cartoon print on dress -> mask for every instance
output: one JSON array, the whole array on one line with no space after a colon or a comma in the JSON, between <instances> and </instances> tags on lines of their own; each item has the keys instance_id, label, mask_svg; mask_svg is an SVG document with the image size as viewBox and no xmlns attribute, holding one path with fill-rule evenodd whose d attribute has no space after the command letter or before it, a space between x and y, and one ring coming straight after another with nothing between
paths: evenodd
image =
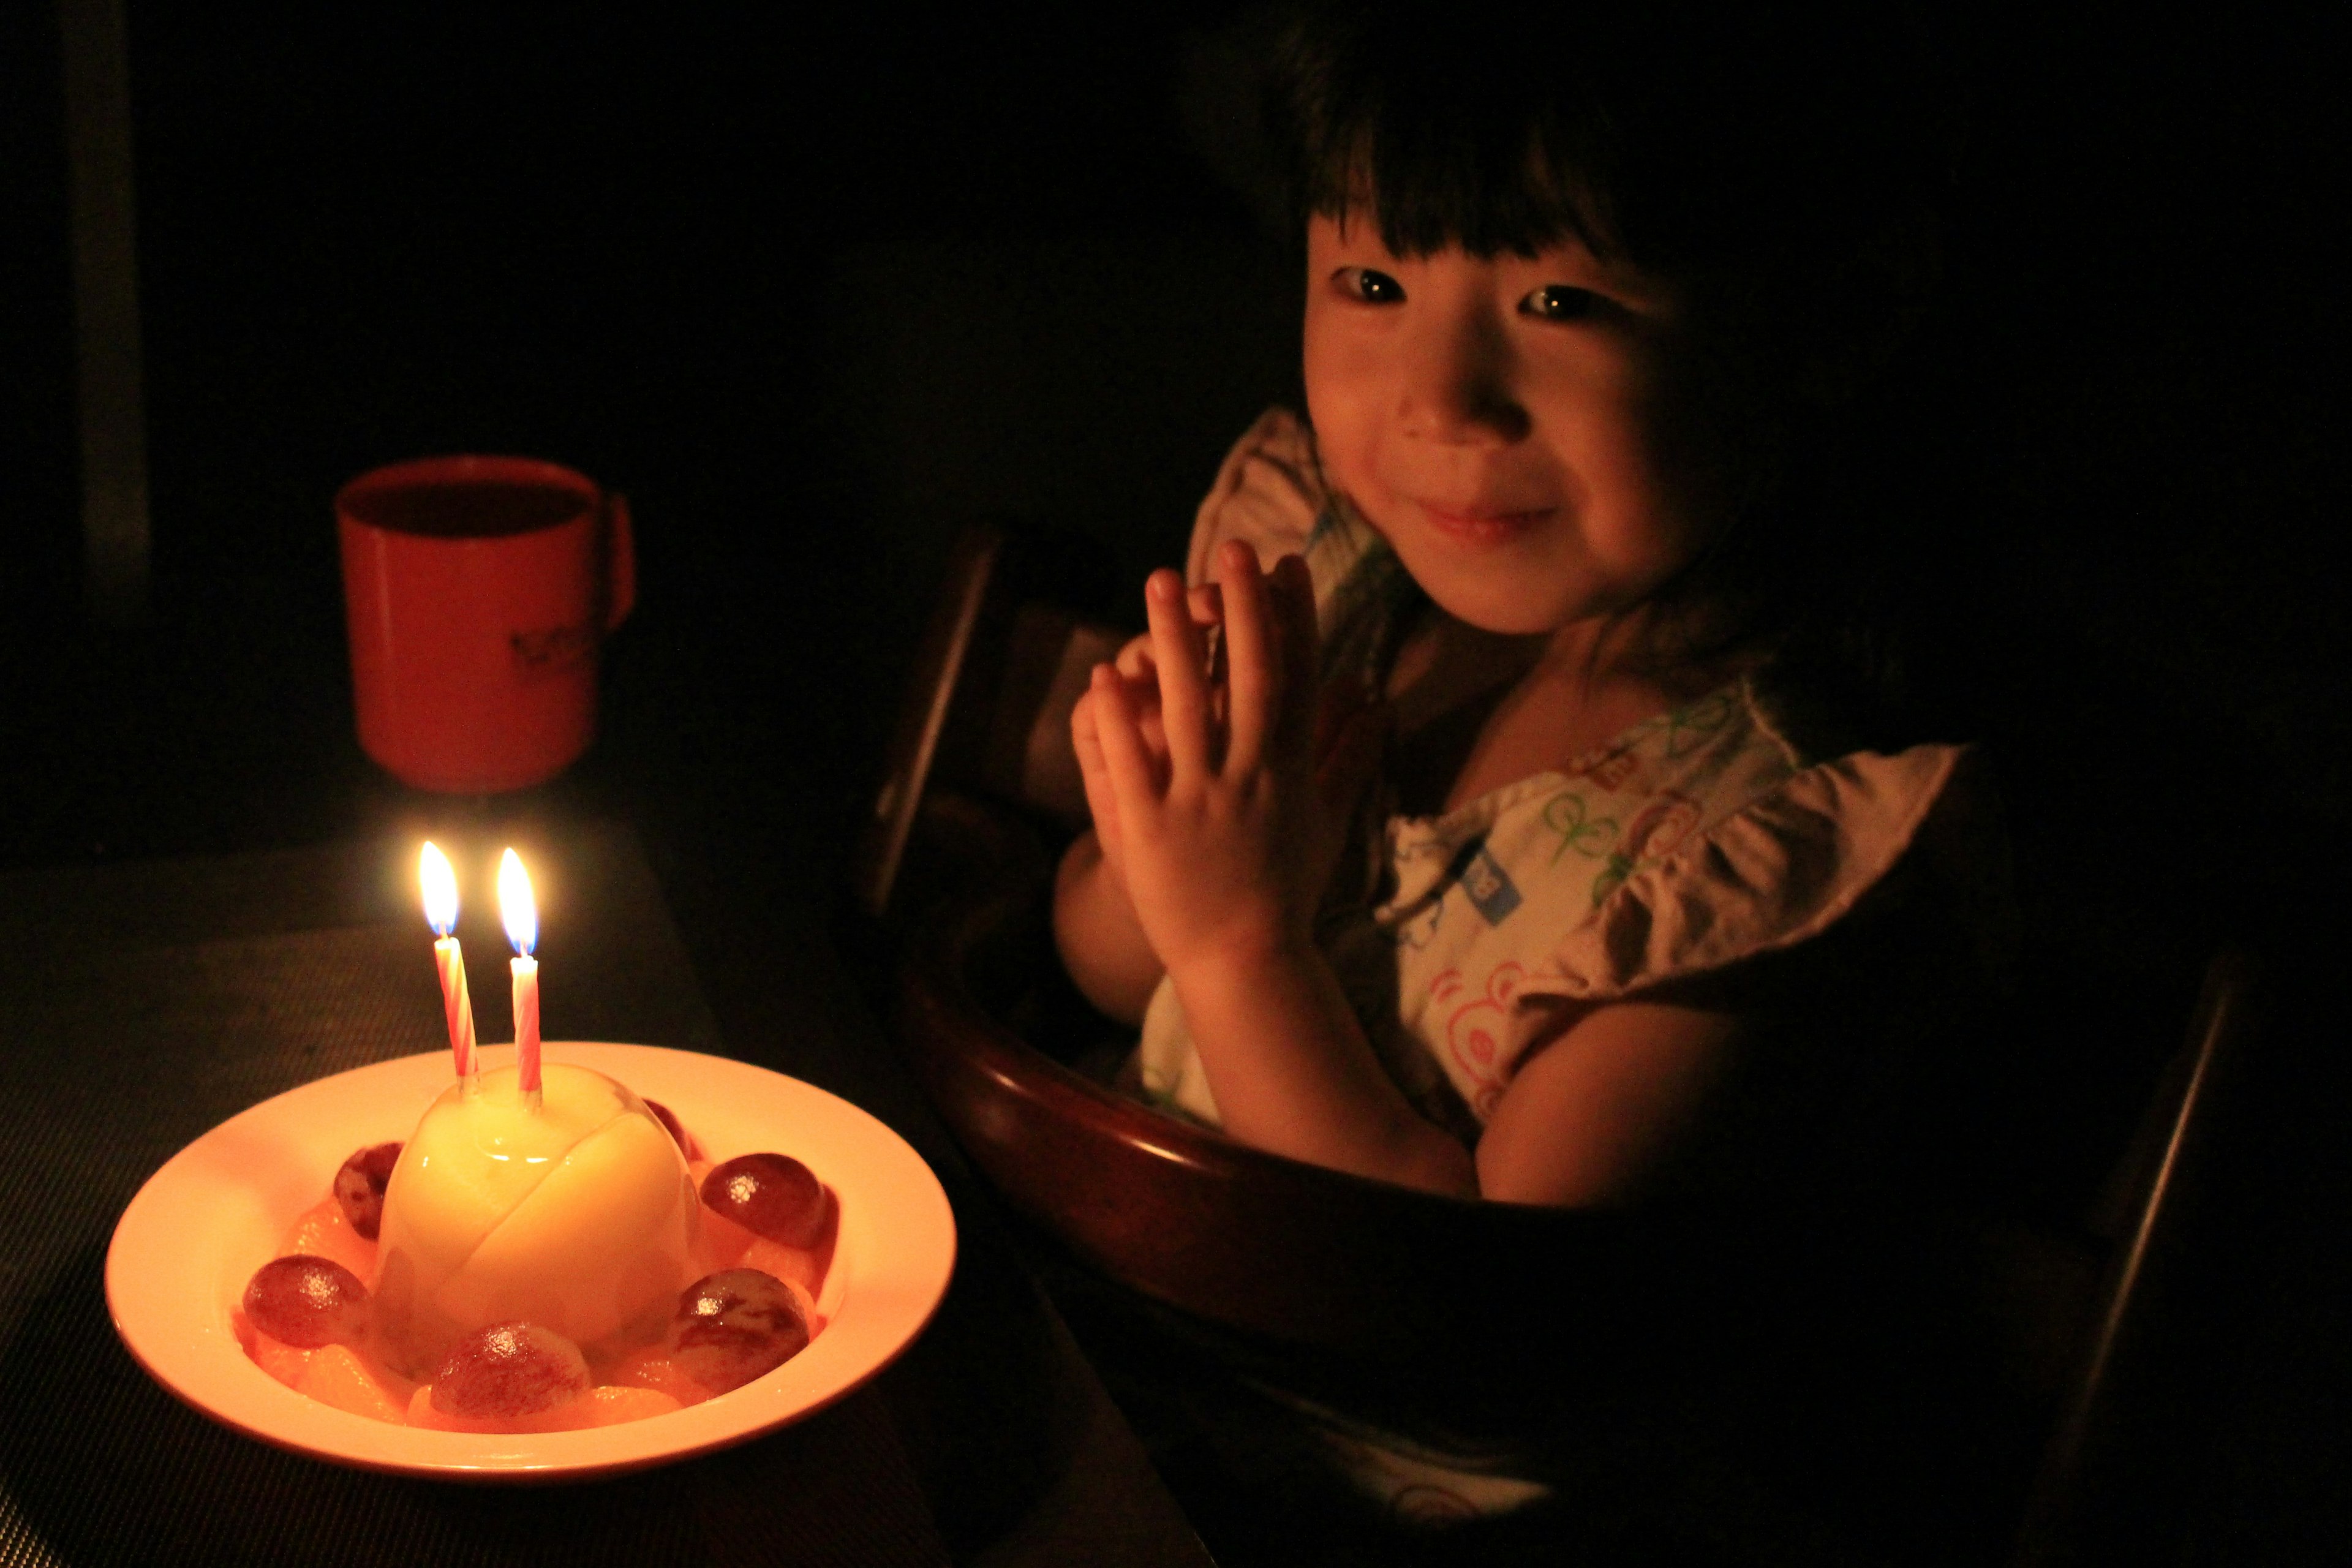
<instances>
[{"instance_id":1,"label":"cartoon print on dress","mask_svg":"<svg viewBox=\"0 0 2352 1568\"><path fill-rule=\"evenodd\" d=\"M1571 849L1586 858L1601 858L1617 832L1618 825L1613 817L1592 818L1583 795L1568 790L1548 800L1540 811L1543 826L1559 835L1560 840L1547 864L1557 865L1562 854Z\"/></svg>"},{"instance_id":2,"label":"cartoon print on dress","mask_svg":"<svg viewBox=\"0 0 2352 1568\"><path fill-rule=\"evenodd\" d=\"M1612 853L1593 883L1591 897L1592 905L1597 908L1622 883L1633 866L1633 861L1622 853Z\"/></svg>"},{"instance_id":3,"label":"cartoon print on dress","mask_svg":"<svg viewBox=\"0 0 2352 1568\"><path fill-rule=\"evenodd\" d=\"M1592 885L1591 900L1596 909L1612 894L1636 866L1659 859L1677 847L1699 825L1701 810L1698 801L1677 791L1663 789L1622 837Z\"/></svg>"},{"instance_id":4,"label":"cartoon print on dress","mask_svg":"<svg viewBox=\"0 0 2352 1568\"><path fill-rule=\"evenodd\" d=\"M1487 849L1486 837L1482 834L1465 843L1448 869L1448 879L1456 882L1490 926L1498 925L1520 906L1521 896L1514 881Z\"/></svg>"},{"instance_id":5,"label":"cartoon print on dress","mask_svg":"<svg viewBox=\"0 0 2352 1568\"><path fill-rule=\"evenodd\" d=\"M1632 864L1669 855L1698 825L1701 808L1697 800L1678 791L1664 788L1634 820L1619 842L1620 853Z\"/></svg>"},{"instance_id":6,"label":"cartoon print on dress","mask_svg":"<svg viewBox=\"0 0 2352 1568\"><path fill-rule=\"evenodd\" d=\"M1605 792L1615 793L1623 791L1640 765L1635 747L1630 740L1601 757L1570 769L1568 776L1591 780Z\"/></svg>"},{"instance_id":7,"label":"cartoon print on dress","mask_svg":"<svg viewBox=\"0 0 2352 1568\"><path fill-rule=\"evenodd\" d=\"M1431 980L1431 998L1443 1016L1444 1047L1472 1089L1466 1098L1482 1122L1491 1118L1504 1092L1503 1068L1497 1058L1505 1041L1509 1014L1526 971L1517 962L1505 962L1489 973L1483 989L1472 991L1459 969L1444 970Z\"/></svg>"},{"instance_id":8,"label":"cartoon print on dress","mask_svg":"<svg viewBox=\"0 0 2352 1568\"><path fill-rule=\"evenodd\" d=\"M1686 755L1724 729L1733 717L1735 705L1732 692L1718 691L1664 715L1667 736L1664 756L1673 759Z\"/></svg>"}]
</instances>

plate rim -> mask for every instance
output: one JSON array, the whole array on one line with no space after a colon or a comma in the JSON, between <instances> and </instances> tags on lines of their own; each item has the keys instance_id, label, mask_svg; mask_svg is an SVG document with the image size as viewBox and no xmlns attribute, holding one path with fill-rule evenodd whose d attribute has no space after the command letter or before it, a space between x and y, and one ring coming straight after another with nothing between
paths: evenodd
<instances>
[{"instance_id":1,"label":"plate rim","mask_svg":"<svg viewBox=\"0 0 2352 1568\"><path fill-rule=\"evenodd\" d=\"M594 1479L714 1453L814 1415L868 1384L909 1348L936 1318L953 1276L961 1245L951 1205L935 1171L904 1138L866 1110L803 1079L731 1058L627 1041L546 1041L549 1060L570 1060L630 1083L626 1064L652 1068L654 1076L716 1073L823 1106L836 1135L865 1144L911 1206L886 1226L845 1228L845 1307L800 1356L741 1389L677 1412L604 1427L543 1434L458 1434L395 1426L326 1406L278 1384L251 1363L222 1321L209 1329L143 1301L131 1281L152 1277L156 1255L131 1256L171 1204L227 1191L200 1169L206 1146L297 1110L305 1100L358 1088L352 1079L446 1077L447 1052L425 1052L368 1063L293 1087L224 1119L173 1153L141 1186L119 1216L109 1242L103 1275L108 1312L118 1339L142 1371L181 1403L226 1428L285 1451L351 1468L457 1482L549 1483ZM258 1382L242 1388L256 1397L219 1401L205 1397L201 1372L226 1366L219 1342ZM183 1250L163 1249L183 1279L225 1258L226 1245L192 1235ZM857 1317L855 1261L878 1243L884 1248L873 1283L871 1317ZM793 1373L842 1327L845 1315L854 1331L838 1351ZM486 1066L512 1056L511 1046L484 1047ZM813 1376L816 1385L781 1401L778 1391ZM275 1424L261 1415L274 1406L288 1418ZM874 1185L861 1174L849 1188Z\"/></svg>"}]
</instances>

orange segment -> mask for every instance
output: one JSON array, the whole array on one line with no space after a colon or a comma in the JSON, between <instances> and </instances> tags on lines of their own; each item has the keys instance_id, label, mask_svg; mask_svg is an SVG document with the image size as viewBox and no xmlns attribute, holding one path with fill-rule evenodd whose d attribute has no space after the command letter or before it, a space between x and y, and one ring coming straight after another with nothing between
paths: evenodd
<instances>
[{"instance_id":1,"label":"orange segment","mask_svg":"<svg viewBox=\"0 0 2352 1568\"><path fill-rule=\"evenodd\" d=\"M710 1397L709 1392L684 1373L660 1346L652 1346L632 1353L614 1366L610 1381L610 1386L645 1389L667 1394L682 1405L695 1405Z\"/></svg>"},{"instance_id":2,"label":"orange segment","mask_svg":"<svg viewBox=\"0 0 2352 1568\"><path fill-rule=\"evenodd\" d=\"M683 1402L670 1394L648 1387L605 1385L592 1390L587 1399L592 1407L592 1426L604 1426L667 1413L683 1407Z\"/></svg>"},{"instance_id":3,"label":"orange segment","mask_svg":"<svg viewBox=\"0 0 2352 1568\"><path fill-rule=\"evenodd\" d=\"M289 1345L256 1330L253 1343L249 1352L255 1363L268 1373L290 1388L299 1390L302 1378L315 1352Z\"/></svg>"},{"instance_id":4,"label":"orange segment","mask_svg":"<svg viewBox=\"0 0 2352 1568\"><path fill-rule=\"evenodd\" d=\"M427 1429L467 1433L496 1433L508 1429L502 1423L446 1413L434 1407L431 1402L432 1384L418 1385L410 1398L407 1408L408 1425Z\"/></svg>"},{"instance_id":5,"label":"orange segment","mask_svg":"<svg viewBox=\"0 0 2352 1568\"><path fill-rule=\"evenodd\" d=\"M761 1239L752 1231L704 1205L699 1212L701 1253L706 1274L737 1267L747 1249Z\"/></svg>"},{"instance_id":6,"label":"orange segment","mask_svg":"<svg viewBox=\"0 0 2352 1568\"><path fill-rule=\"evenodd\" d=\"M791 1247L760 1237L743 1252L735 1267L761 1270L798 1289L811 1303L822 1289L826 1260L816 1251ZM826 1252L830 1253L830 1237L823 1244Z\"/></svg>"},{"instance_id":7,"label":"orange segment","mask_svg":"<svg viewBox=\"0 0 2352 1568\"><path fill-rule=\"evenodd\" d=\"M347 1346L331 1343L309 1353L309 1362L295 1387L299 1393L354 1414L396 1424L404 1423L406 1400L384 1374L381 1376Z\"/></svg>"},{"instance_id":8,"label":"orange segment","mask_svg":"<svg viewBox=\"0 0 2352 1568\"><path fill-rule=\"evenodd\" d=\"M373 1290L374 1287L378 1256L377 1243L360 1236L351 1226L338 1201L331 1194L299 1215L280 1243L278 1257L299 1254L325 1258L348 1268Z\"/></svg>"}]
</instances>

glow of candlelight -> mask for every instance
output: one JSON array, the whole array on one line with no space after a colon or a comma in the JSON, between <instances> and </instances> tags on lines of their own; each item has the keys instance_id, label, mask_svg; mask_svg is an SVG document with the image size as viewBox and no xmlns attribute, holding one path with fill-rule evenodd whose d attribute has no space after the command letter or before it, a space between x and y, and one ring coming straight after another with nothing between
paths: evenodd
<instances>
[{"instance_id":1,"label":"glow of candlelight","mask_svg":"<svg viewBox=\"0 0 2352 1568\"><path fill-rule=\"evenodd\" d=\"M519 955L528 958L534 952L538 926L535 900L530 879L514 849L508 848L502 858L498 879L501 916L506 934Z\"/></svg>"},{"instance_id":2,"label":"glow of candlelight","mask_svg":"<svg viewBox=\"0 0 2352 1568\"><path fill-rule=\"evenodd\" d=\"M458 902L454 873L445 855L430 841L425 842L420 858L420 879L425 919L436 932L435 957L445 1004L445 1016L456 1074L470 1094L478 1088L477 1041L460 943L452 934L457 919Z\"/></svg>"},{"instance_id":3,"label":"glow of candlelight","mask_svg":"<svg viewBox=\"0 0 2352 1568\"><path fill-rule=\"evenodd\" d=\"M538 965L532 954L537 934L537 913L530 882L516 853L509 847L501 860L499 880L502 922L518 955L510 961L519 1091L526 1106L536 1110L541 1103L541 1061Z\"/></svg>"},{"instance_id":4,"label":"glow of candlelight","mask_svg":"<svg viewBox=\"0 0 2352 1568\"><path fill-rule=\"evenodd\" d=\"M453 934L458 915L458 895L453 869L444 853L429 840L424 844L420 858L420 879L425 915L431 929L440 937L446 938Z\"/></svg>"}]
</instances>

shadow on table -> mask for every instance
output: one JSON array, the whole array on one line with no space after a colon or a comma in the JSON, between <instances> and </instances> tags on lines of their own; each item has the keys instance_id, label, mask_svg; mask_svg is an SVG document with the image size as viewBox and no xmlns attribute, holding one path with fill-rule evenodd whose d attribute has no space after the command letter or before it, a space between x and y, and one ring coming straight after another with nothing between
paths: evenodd
<instances>
[{"instance_id":1,"label":"shadow on table","mask_svg":"<svg viewBox=\"0 0 2352 1568\"><path fill-rule=\"evenodd\" d=\"M0 1483L53 1560L79 1564L194 1560L267 1563L945 1563L979 1545L1007 1529L1067 1458L1042 1428L1052 1413L1020 1395L1034 1348L984 1339L985 1320L1003 1321L1002 1306L968 1298L1027 1287L1014 1277L962 1281L934 1331L885 1383L808 1420L740 1448L634 1477L575 1487L468 1487L363 1473L280 1452L220 1427L172 1399L131 1360L111 1331L103 1306L103 1248L84 1250L30 1302L0 1361L0 1403L16 1413L0 1437ZM927 1377L927 1360L959 1367L953 1377Z\"/></svg>"}]
</instances>

